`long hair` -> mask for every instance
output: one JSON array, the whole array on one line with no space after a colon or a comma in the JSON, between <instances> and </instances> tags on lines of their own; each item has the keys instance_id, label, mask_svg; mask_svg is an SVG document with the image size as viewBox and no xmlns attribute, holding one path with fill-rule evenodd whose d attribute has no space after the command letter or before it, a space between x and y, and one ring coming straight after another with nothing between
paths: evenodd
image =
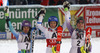
<instances>
[{"instance_id":1,"label":"long hair","mask_svg":"<svg viewBox=\"0 0 100 53\"><path fill-rule=\"evenodd\" d=\"M31 26L28 33L27 32L29 39L28 41L30 42L31 40L31 36L30 38L31 34L31 28L32 30Z\"/></svg>"}]
</instances>

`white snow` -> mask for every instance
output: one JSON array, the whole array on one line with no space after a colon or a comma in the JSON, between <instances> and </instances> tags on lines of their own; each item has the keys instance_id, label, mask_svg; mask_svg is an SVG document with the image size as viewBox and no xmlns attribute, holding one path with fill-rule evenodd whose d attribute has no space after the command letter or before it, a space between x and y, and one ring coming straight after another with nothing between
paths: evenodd
<instances>
[{"instance_id":1,"label":"white snow","mask_svg":"<svg viewBox=\"0 0 100 53\"><path fill-rule=\"evenodd\" d=\"M0 53L17 53L18 48L17 47L17 41L15 40L0 40ZM35 44L34 49L34 53L45 53L46 49L46 40L45 39L41 39L39 40L35 40L34 46ZM71 39L62 39L61 50L61 52L59 53L69 53L71 45ZM92 38L92 53L100 53L100 38Z\"/></svg>"}]
</instances>

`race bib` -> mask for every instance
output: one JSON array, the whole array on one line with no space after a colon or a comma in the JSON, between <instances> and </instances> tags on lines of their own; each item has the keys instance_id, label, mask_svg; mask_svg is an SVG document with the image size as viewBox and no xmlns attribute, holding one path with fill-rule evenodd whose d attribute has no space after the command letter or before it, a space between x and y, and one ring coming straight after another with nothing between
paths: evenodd
<instances>
[{"instance_id":1,"label":"race bib","mask_svg":"<svg viewBox=\"0 0 100 53\"><path fill-rule=\"evenodd\" d=\"M72 46L75 47L80 47L84 46L85 42L84 40L80 39L72 39Z\"/></svg>"},{"instance_id":2,"label":"race bib","mask_svg":"<svg viewBox=\"0 0 100 53\"><path fill-rule=\"evenodd\" d=\"M23 50L29 50L31 45L28 41L27 43L18 43L18 46L19 50L25 49Z\"/></svg>"}]
</instances>

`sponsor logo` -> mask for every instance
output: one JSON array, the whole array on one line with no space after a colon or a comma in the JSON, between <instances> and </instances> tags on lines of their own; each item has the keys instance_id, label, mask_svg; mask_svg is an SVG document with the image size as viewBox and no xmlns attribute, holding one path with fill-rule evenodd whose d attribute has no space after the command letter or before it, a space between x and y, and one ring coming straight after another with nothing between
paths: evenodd
<instances>
[{"instance_id":1,"label":"sponsor logo","mask_svg":"<svg viewBox=\"0 0 100 53\"><path fill-rule=\"evenodd\" d=\"M0 32L0 39L6 39L6 32Z\"/></svg>"}]
</instances>

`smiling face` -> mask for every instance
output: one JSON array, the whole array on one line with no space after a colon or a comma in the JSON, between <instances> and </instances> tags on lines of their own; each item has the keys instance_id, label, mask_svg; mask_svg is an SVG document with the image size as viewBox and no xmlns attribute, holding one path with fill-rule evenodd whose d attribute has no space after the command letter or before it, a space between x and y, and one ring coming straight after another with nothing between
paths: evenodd
<instances>
[{"instance_id":1,"label":"smiling face","mask_svg":"<svg viewBox=\"0 0 100 53\"><path fill-rule=\"evenodd\" d=\"M77 28L80 29L84 29L84 23L77 23Z\"/></svg>"},{"instance_id":2,"label":"smiling face","mask_svg":"<svg viewBox=\"0 0 100 53\"><path fill-rule=\"evenodd\" d=\"M30 28L31 27L25 26L23 28L23 32L26 33L28 33Z\"/></svg>"},{"instance_id":3,"label":"smiling face","mask_svg":"<svg viewBox=\"0 0 100 53\"><path fill-rule=\"evenodd\" d=\"M50 26L53 30L55 28L57 24L56 21L52 21L50 22Z\"/></svg>"}]
</instances>

